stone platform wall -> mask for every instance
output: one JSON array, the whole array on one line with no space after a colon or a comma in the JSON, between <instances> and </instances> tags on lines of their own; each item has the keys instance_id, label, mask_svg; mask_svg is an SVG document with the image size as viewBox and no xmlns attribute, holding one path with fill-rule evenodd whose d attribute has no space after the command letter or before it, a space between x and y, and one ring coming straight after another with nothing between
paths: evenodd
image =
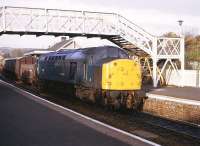
<instances>
[{"instance_id":1,"label":"stone platform wall","mask_svg":"<svg viewBox=\"0 0 200 146\"><path fill-rule=\"evenodd\" d=\"M153 98L149 98L145 100L143 108L143 112L149 113L153 115L162 117L170 119L177 120L194 124L200 125L200 105L195 105L178 102L176 102L168 100L164 100Z\"/></svg>"}]
</instances>

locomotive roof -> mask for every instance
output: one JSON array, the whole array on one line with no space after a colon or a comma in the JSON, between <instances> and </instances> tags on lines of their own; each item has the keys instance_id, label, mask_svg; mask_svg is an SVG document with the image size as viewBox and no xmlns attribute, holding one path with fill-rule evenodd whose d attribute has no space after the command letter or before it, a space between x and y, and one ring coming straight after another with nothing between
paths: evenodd
<instances>
[{"instance_id":1,"label":"locomotive roof","mask_svg":"<svg viewBox=\"0 0 200 146\"><path fill-rule=\"evenodd\" d=\"M92 62L97 63L101 60L105 58L127 58L129 57L127 52L124 50L118 47L110 46L102 46L100 47L95 47L85 48L75 49L73 50L71 49L63 51L54 52L45 54L40 57L40 60L53 60L57 58L62 56L62 60L63 58L63 56L66 60L69 59L73 59L71 60L78 59L80 60L85 59L92 59Z\"/></svg>"},{"instance_id":2,"label":"locomotive roof","mask_svg":"<svg viewBox=\"0 0 200 146\"><path fill-rule=\"evenodd\" d=\"M97 54L102 51L105 50L112 49L116 49L124 51L122 52L127 52L122 49L118 47L112 46L101 46L99 47L91 47L87 48L73 49L68 49L63 51L53 52L45 54L45 56L59 56L71 54L72 55L75 53L79 52L83 54Z\"/></svg>"}]
</instances>

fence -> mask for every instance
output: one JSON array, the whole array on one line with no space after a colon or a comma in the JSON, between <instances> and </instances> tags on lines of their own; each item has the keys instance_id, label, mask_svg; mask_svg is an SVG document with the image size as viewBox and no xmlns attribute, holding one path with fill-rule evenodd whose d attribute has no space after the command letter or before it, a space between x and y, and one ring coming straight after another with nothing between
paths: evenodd
<instances>
[{"instance_id":1,"label":"fence","mask_svg":"<svg viewBox=\"0 0 200 146\"><path fill-rule=\"evenodd\" d=\"M183 86L194 87L200 87L200 70L184 70L182 73L181 70L176 71L174 70L167 70L166 73L166 79L165 77L167 85L170 85L181 86L181 82L183 85ZM182 75L183 73L183 77Z\"/></svg>"}]
</instances>

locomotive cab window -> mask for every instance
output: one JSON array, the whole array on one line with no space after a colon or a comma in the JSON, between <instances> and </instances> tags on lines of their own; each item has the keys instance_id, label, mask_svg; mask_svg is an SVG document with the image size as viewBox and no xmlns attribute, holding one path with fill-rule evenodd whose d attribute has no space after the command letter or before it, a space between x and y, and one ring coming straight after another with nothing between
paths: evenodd
<instances>
[{"instance_id":1,"label":"locomotive cab window","mask_svg":"<svg viewBox=\"0 0 200 146\"><path fill-rule=\"evenodd\" d=\"M73 80L75 79L75 77L77 70L77 63L75 62L70 62L70 68L69 77L72 81Z\"/></svg>"}]
</instances>

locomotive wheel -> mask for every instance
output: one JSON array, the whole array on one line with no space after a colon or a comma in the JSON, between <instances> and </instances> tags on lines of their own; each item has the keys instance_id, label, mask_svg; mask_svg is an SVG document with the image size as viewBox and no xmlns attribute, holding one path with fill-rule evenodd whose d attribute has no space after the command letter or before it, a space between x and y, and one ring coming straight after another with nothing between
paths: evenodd
<instances>
[{"instance_id":1,"label":"locomotive wheel","mask_svg":"<svg viewBox=\"0 0 200 146\"><path fill-rule=\"evenodd\" d=\"M134 97L132 94L129 94L126 101L126 106L129 110L130 109L133 107L133 103Z\"/></svg>"},{"instance_id":2,"label":"locomotive wheel","mask_svg":"<svg viewBox=\"0 0 200 146\"><path fill-rule=\"evenodd\" d=\"M114 101L114 110L116 110L120 109L120 105L121 106L119 101L120 100L116 99Z\"/></svg>"},{"instance_id":3,"label":"locomotive wheel","mask_svg":"<svg viewBox=\"0 0 200 146\"><path fill-rule=\"evenodd\" d=\"M108 106L108 101L107 97L102 97L101 103L104 107Z\"/></svg>"},{"instance_id":4,"label":"locomotive wheel","mask_svg":"<svg viewBox=\"0 0 200 146\"><path fill-rule=\"evenodd\" d=\"M143 103L143 98L142 98L137 95L134 96L134 101L133 108L137 110L140 110Z\"/></svg>"},{"instance_id":5,"label":"locomotive wheel","mask_svg":"<svg viewBox=\"0 0 200 146\"><path fill-rule=\"evenodd\" d=\"M38 81L37 86L36 84L37 89L41 92L43 91L43 87L41 81Z\"/></svg>"}]
</instances>

